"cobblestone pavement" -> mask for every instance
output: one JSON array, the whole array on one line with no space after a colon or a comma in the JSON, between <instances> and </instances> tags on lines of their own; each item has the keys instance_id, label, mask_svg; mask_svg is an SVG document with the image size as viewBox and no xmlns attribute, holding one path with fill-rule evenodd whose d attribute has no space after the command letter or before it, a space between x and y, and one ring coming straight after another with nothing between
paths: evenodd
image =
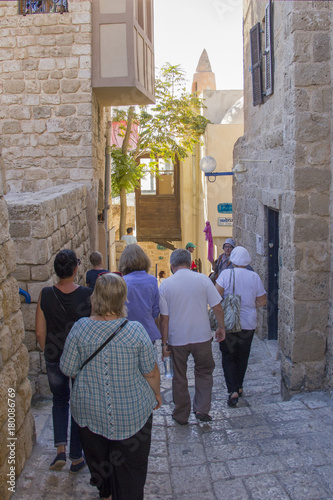
<instances>
[{"instance_id":1,"label":"cobblestone pavement","mask_svg":"<svg viewBox=\"0 0 333 500\"><path fill-rule=\"evenodd\" d=\"M333 499L333 400L322 392L300 395L285 403L280 396L280 370L276 341L261 341L255 337L244 387L244 397L240 401L238 408L229 408L226 404L226 391L217 342L213 343L215 362L212 414L213 420L210 424L198 423L192 415L188 426L180 426L171 419L172 406L171 381L162 376L162 391L165 404L154 414L153 435L145 493L145 500L300 500ZM16 492L11 498L17 500L67 499L94 500L98 498L97 490L89 485L89 474L87 468L76 476L68 474L68 464L61 472L50 472L48 466L55 454L52 437L51 401L43 401L33 408L37 432L37 441L32 454L17 482ZM189 361L189 383L193 395L193 362Z\"/></svg>"}]
</instances>

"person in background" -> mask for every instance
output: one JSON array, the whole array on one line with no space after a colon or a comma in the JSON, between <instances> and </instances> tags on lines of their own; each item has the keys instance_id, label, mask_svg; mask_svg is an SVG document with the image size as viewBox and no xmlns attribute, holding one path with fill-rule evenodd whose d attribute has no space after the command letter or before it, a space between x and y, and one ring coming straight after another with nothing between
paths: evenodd
<instances>
[{"instance_id":1,"label":"person in background","mask_svg":"<svg viewBox=\"0 0 333 500\"><path fill-rule=\"evenodd\" d=\"M236 245L235 240L231 238L226 238L224 245L223 243L223 248L224 252L219 256L215 265L215 269L214 270L216 273L216 277L218 277L223 270L227 269L230 264L231 264L230 259L230 255L232 251Z\"/></svg>"},{"instance_id":2,"label":"person in background","mask_svg":"<svg viewBox=\"0 0 333 500\"><path fill-rule=\"evenodd\" d=\"M118 267L123 276L127 286L127 300L126 305L128 313L128 319L132 321L139 321L144 327L148 333L153 343L162 337L158 328L159 308L159 295L157 279L152 275L148 274L151 264L150 260L139 245L135 244L126 247L123 251L120 258Z\"/></svg>"},{"instance_id":3,"label":"person in background","mask_svg":"<svg viewBox=\"0 0 333 500\"><path fill-rule=\"evenodd\" d=\"M188 242L185 248L191 253L191 257L196 247L192 242ZM193 259L191 261L191 266L190 270L196 272L198 272L198 268Z\"/></svg>"},{"instance_id":4,"label":"person in background","mask_svg":"<svg viewBox=\"0 0 333 500\"><path fill-rule=\"evenodd\" d=\"M160 285L165 278L166 278L166 274L164 270L161 270L158 274L158 283L159 287Z\"/></svg>"},{"instance_id":5,"label":"person in background","mask_svg":"<svg viewBox=\"0 0 333 500\"><path fill-rule=\"evenodd\" d=\"M66 463L66 452L69 412L70 386L70 378L61 371L59 364L66 338L75 322L83 317L89 316L91 311L90 297L92 293L92 289L75 284L75 278L80 261L72 250L66 249L60 251L56 256L54 262L54 269L59 281L54 287L44 287L39 296L36 313L36 337L41 349L44 353L47 373L50 389L53 395L53 406L52 410L54 439L54 445L57 449L57 456L49 466L50 470L61 470ZM70 447L69 459L73 461L69 470L72 474L79 472L85 465L82 453L78 427L72 417L71 420Z\"/></svg>"},{"instance_id":6,"label":"person in background","mask_svg":"<svg viewBox=\"0 0 333 500\"><path fill-rule=\"evenodd\" d=\"M234 333L226 333L226 339L220 343L220 349L222 353L222 365L226 383L229 394L227 404L232 407L237 405L239 396L243 395L243 383L248 363L252 340L254 335L257 319L257 308L262 307L266 305L266 293L259 275L246 267L252 262L249 253L244 247L238 246L231 251L230 260L233 265L233 269L225 269L218 277L215 285L222 298L233 292L233 281L231 273L235 272L235 294L241 295L240 317L242 331Z\"/></svg>"},{"instance_id":7,"label":"person in background","mask_svg":"<svg viewBox=\"0 0 333 500\"><path fill-rule=\"evenodd\" d=\"M109 271L103 268L103 257L101 253L96 251L95 251L91 253L90 257L90 261L93 267L93 269L88 270L86 274L86 285L92 289L93 291L97 277L102 273L109 272Z\"/></svg>"},{"instance_id":8,"label":"person in background","mask_svg":"<svg viewBox=\"0 0 333 500\"><path fill-rule=\"evenodd\" d=\"M161 406L160 381L160 374L155 358L154 348L144 327L138 322L127 321L125 304L127 288L123 278L113 273L102 274L98 279L91 299L93 312L91 318L83 318L74 325L66 341L60 365L63 372L69 377L75 377L71 402L72 415L79 426L80 436L88 466L91 474L91 484L97 487L101 498L116 500L143 500L151 438L153 411ZM113 338L81 369L83 364L114 334Z\"/></svg>"},{"instance_id":9,"label":"person in background","mask_svg":"<svg viewBox=\"0 0 333 500\"><path fill-rule=\"evenodd\" d=\"M175 405L172 417L179 425L187 425L191 410L191 399L188 388L187 369L187 361L190 353L194 359L195 394L193 401L193 410L197 419L203 422L208 422L213 419L209 414L211 403L211 397L213 382L213 372L215 365L212 353L212 337L207 308L207 304L213 309L217 319L218 325L216 332L216 338L219 342L223 340L225 335L223 310L221 304L221 298L209 278L203 274L190 272L191 260L191 253L184 249L178 249L173 251L170 257L170 264L173 275L163 281L160 287L160 320L162 339L162 359L171 355L173 361L174 375L172 381L173 401Z\"/></svg>"},{"instance_id":10,"label":"person in background","mask_svg":"<svg viewBox=\"0 0 333 500\"><path fill-rule=\"evenodd\" d=\"M122 236L121 239L122 241L123 239L126 243L126 246L137 243L137 239L136 238L133 234L133 229L132 227L128 227L126 231L127 231L127 234Z\"/></svg>"}]
</instances>

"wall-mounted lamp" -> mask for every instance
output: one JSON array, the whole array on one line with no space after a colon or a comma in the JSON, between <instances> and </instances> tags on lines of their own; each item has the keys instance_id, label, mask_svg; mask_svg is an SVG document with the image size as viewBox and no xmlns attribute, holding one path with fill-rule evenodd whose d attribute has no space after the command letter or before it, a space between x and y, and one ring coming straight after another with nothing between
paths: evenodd
<instances>
[{"instance_id":1,"label":"wall-mounted lamp","mask_svg":"<svg viewBox=\"0 0 333 500\"><path fill-rule=\"evenodd\" d=\"M216 167L216 161L213 157L209 156L204 156L200 161L200 168L205 174L205 175L208 179L208 181L212 183L216 181L216 177L218 176L227 175L233 175L233 172L219 172L213 173ZM213 180L210 180L210 177L213 177Z\"/></svg>"},{"instance_id":2,"label":"wall-mounted lamp","mask_svg":"<svg viewBox=\"0 0 333 500\"><path fill-rule=\"evenodd\" d=\"M209 182L215 182L217 176L231 175L235 175L235 180L240 183L244 181L245 173L247 170L241 162L260 162L271 163L273 160L266 160L244 159L239 159L237 164L232 167L232 172L219 172L213 173L216 167L216 160L210 156L205 156L200 161L200 169L204 172L206 177L207 177ZM210 180L211 176L214 180Z\"/></svg>"}]
</instances>

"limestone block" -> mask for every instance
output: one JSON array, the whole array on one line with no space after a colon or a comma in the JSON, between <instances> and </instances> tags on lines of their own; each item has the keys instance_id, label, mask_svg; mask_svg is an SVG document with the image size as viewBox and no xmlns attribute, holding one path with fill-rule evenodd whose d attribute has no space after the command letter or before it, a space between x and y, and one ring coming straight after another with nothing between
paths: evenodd
<instances>
[{"instance_id":1,"label":"limestone block","mask_svg":"<svg viewBox=\"0 0 333 500\"><path fill-rule=\"evenodd\" d=\"M37 79L40 80L44 80L46 81L49 77L49 72L47 71L38 71L37 74Z\"/></svg>"},{"instance_id":2,"label":"limestone block","mask_svg":"<svg viewBox=\"0 0 333 500\"><path fill-rule=\"evenodd\" d=\"M316 362L309 363L305 363L305 391L315 391L323 388L323 384L325 379L326 367L326 359Z\"/></svg>"},{"instance_id":3,"label":"limestone block","mask_svg":"<svg viewBox=\"0 0 333 500\"><path fill-rule=\"evenodd\" d=\"M50 71L55 69L56 68L56 64L54 59L52 58L41 58L39 61L38 65L38 69L41 71ZM42 17L46 17L48 16L44 16Z\"/></svg>"},{"instance_id":4,"label":"limestone block","mask_svg":"<svg viewBox=\"0 0 333 500\"><path fill-rule=\"evenodd\" d=\"M90 118L82 118L70 117L72 118L67 118L65 121L65 127L66 131L70 133L75 132L90 132L92 128L92 123Z\"/></svg>"},{"instance_id":5,"label":"limestone block","mask_svg":"<svg viewBox=\"0 0 333 500\"><path fill-rule=\"evenodd\" d=\"M80 116L90 116L91 118L92 112L92 108L91 104L78 104L76 108L77 108L77 115Z\"/></svg>"},{"instance_id":6,"label":"limestone block","mask_svg":"<svg viewBox=\"0 0 333 500\"><path fill-rule=\"evenodd\" d=\"M24 92L26 87L26 85L24 81L18 80L10 80L4 82L4 92L10 94L20 94Z\"/></svg>"},{"instance_id":7,"label":"limestone block","mask_svg":"<svg viewBox=\"0 0 333 500\"><path fill-rule=\"evenodd\" d=\"M51 257L52 242L49 238L47 239L43 239L25 240L17 241L17 263L20 264L35 264L35 265L47 263Z\"/></svg>"},{"instance_id":8,"label":"limestone block","mask_svg":"<svg viewBox=\"0 0 333 500\"><path fill-rule=\"evenodd\" d=\"M64 76L62 71L60 70L56 70L50 73L50 78L53 79L59 79L59 80L63 78L63 76Z\"/></svg>"},{"instance_id":9,"label":"limestone block","mask_svg":"<svg viewBox=\"0 0 333 500\"><path fill-rule=\"evenodd\" d=\"M58 91L60 87L60 84L58 80L54 80L54 79L52 80L48 80L44 82L43 81L42 87L43 91L47 94L56 94Z\"/></svg>"},{"instance_id":10,"label":"limestone block","mask_svg":"<svg viewBox=\"0 0 333 500\"><path fill-rule=\"evenodd\" d=\"M294 316L295 320L294 325L295 331L299 333L307 333L311 331L317 330L321 332L325 332L327 327L328 306L320 302L313 302L305 301L303 302L296 302L294 308Z\"/></svg>"},{"instance_id":11,"label":"limestone block","mask_svg":"<svg viewBox=\"0 0 333 500\"><path fill-rule=\"evenodd\" d=\"M304 272L296 271L295 275L294 290L294 296L299 300L304 301L309 300L310 297L312 301L322 301L325 305L327 301L327 297L329 293L329 285L330 273L326 272Z\"/></svg>"},{"instance_id":12,"label":"limestone block","mask_svg":"<svg viewBox=\"0 0 333 500\"><path fill-rule=\"evenodd\" d=\"M331 24L330 15L330 11L316 10L309 11L297 10L293 10L288 17L288 25L287 29L292 33L296 30L305 31L325 31L330 29Z\"/></svg>"},{"instance_id":13,"label":"limestone block","mask_svg":"<svg viewBox=\"0 0 333 500\"><path fill-rule=\"evenodd\" d=\"M9 238L2 246L2 256L6 261L7 273L9 274L14 272L16 268L16 248L13 240Z\"/></svg>"},{"instance_id":14,"label":"limestone block","mask_svg":"<svg viewBox=\"0 0 333 500\"><path fill-rule=\"evenodd\" d=\"M21 303L21 308L24 324L25 330L35 330L35 321L36 309L37 305L36 303L32 303L28 304L27 303L23 303L22 305Z\"/></svg>"},{"instance_id":15,"label":"limestone block","mask_svg":"<svg viewBox=\"0 0 333 500\"><path fill-rule=\"evenodd\" d=\"M70 104L87 103L91 103L92 98L90 93L78 93L74 94L63 94L61 97L61 103L64 104Z\"/></svg>"},{"instance_id":16,"label":"limestone block","mask_svg":"<svg viewBox=\"0 0 333 500\"><path fill-rule=\"evenodd\" d=\"M40 94L41 89L40 82L38 81L26 81L26 88L25 90L26 94Z\"/></svg>"},{"instance_id":17,"label":"limestone block","mask_svg":"<svg viewBox=\"0 0 333 500\"><path fill-rule=\"evenodd\" d=\"M319 34L314 34L313 41L313 58L314 62L316 62L329 61L331 56L330 53L330 37L329 33L317 33Z\"/></svg>"},{"instance_id":18,"label":"limestone block","mask_svg":"<svg viewBox=\"0 0 333 500\"><path fill-rule=\"evenodd\" d=\"M69 69L78 68L79 66L79 57L71 57L66 59L66 67Z\"/></svg>"},{"instance_id":19,"label":"limestone block","mask_svg":"<svg viewBox=\"0 0 333 500\"><path fill-rule=\"evenodd\" d=\"M21 133L21 126L19 122L15 121L4 121L2 125L2 134L14 134Z\"/></svg>"},{"instance_id":20,"label":"limestone block","mask_svg":"<svg viewBox=\"0 0 333 500\"><path fill-rule=\"evenodd\" d=\"M51 259L47 264L38 266L32 266L31 269L31 280L36 281L44 281L42 282L49 280L53 273L53 259Z\"/></svg>"},{"instance_id":21,"label":"limestone block","mask_svg":"<svg viewBox=\"0 0 333 500\"><path fill-rule=\"evenodd\" d=\"M31 233L31 224L27 221L10 221L9 231L12 238L21 238L30 237Z\"/></svg>"},{"instance_id":22,"label":"limestone block","mask_svg":"<svg viewBox=\"0 0 333 500\"><path fill-rule=\"evenodd\" d=\"M79 65L80 69L91 69L91 57L85 56L80 56L79 59Z\"/></svg>"},{"instance_id":23,"label":"limestone block","mask_svg":"<svg viewBox=\"0 0 333 500\"><path fill-rule=\"evenodd\" d=\"M37 70L38 66L38 61L39 60L30 58L28 59L23 59L21 62L23 71L31 72L32 71Z\"/></svg>"},{"instance_id":24,"label":"limestone block","mask_svg":"<svg viewBox=\"0 0 333 500\"><path fill-rule=\"evenodd\" d=\"M13 343L10 330L8 325L3 325L0 329L0 351L3 363L4 363L11 358L10 357L14 354L14 350Z\"/></svg>"},{"instance_id":25,"label":"limestone block","mask_svg":"<svg viewBox=\"0 0 333 500\"><path fill-rule=\"evenodd\" d=\"M295 170L294 175L294 186L296 191L305 191L311 189L315 189L319 192L327 191L331 181L331 175L329 171L318 168L312 167L303 167Z\"/></svg>"},{"instance_id":26,"label":"limestone block","mask_svg":"<svg viewBox=\"0 0 333 500\"><path fill-rule=\"evenodd\" d=\"M25 345L21 344L19 348L16 352L11 359L13 362L17 377L17 384L19 384L27 377L29 369L29 354Z\"/></svg>"},{"instance_id":27,"label":"limestone block","mask_svg":"<svg viewBox=\"0 0 333 500\"><path fill-rule=\"evenodd\" d=\"M72 12L72 21L73 25L77 25L76 24L80 25L87 24L91 24L91 13L89 12Z\"/></svg>"},{"instance_id":28,"label":"limestone block","mask_svg":"<svg viewBox=\"0 0 333 500\"><path fill-rule=\"evenodd\" d=\"M61 90L65 93L74 93L78 91L80 87L80 82L76 80L62 80L61 85Z\"/></svg>"},{"instance_id":29,"label":"limestone block","mask_svg":"<svg viewBox=\"0 0 333 500\"><path fill-rule=\"evenodd\" d=\"M10 275L7 280L6 280L0 284L0 288L3 294L3 298L2 305L3 309L4 317L7 318L13 313L20 309L20 301L18 287L16 280Z\"/></svg>"},{"instance_id":30,"label":"limestone block","mask_svg":"<svg viewBox=\"0 0 333 500\"><path fill-rule=\"evenodd\" d=\"M322 193L320 194L315 193L311 193L309 197L310 199L310 213L312 214L316 214L322 216L329 216L330 214L330 198L329 194Z\"/></svg>"},{"instance_id":31,"label":"limestone block","mask_svg":"<svg viewBox=\"0 0 333 500\"><path fill-rule=\"evenodd\" d=\"M62 133L64 134L60 134L59 137L60 144L76 145L80 145L81 144L81 140L82 134L78 133Z\"/></svg>"},{"instance_id":32,"label":"limestone block","mask_svg":"<svg viewBox=\"0 0 333 500\"><path fill-rule=\"evenodd\" d=\"M296 193L295 196L294 213L298 215L302 215L310 213L309 212L309 196Z\"/></svg>"},{"instance_id":33,"label":"limestone block","mask_svg":"<svg viewBox=\"0 0 333 500\"><path fill-rule=\"evenodd\" d=\"M327 141L321 141L311 144L307 143L304 147L304 151L306 156L306 162L310 165L324 165L324 166L328 165L330 161L331 147L330 143Z\"/></svg>"},{"instance_id":34,"label":"limestone block","mask_svg":"<svg viewBox=\"0 0 333 500\"><path fill-rule=\"evenodd\" d=\"M296 333L295 331L295 335L292 347L292 353L291 360L296 363L300 363L318 361L323 361L325 357L326 345L326 334L317 330L307 331L308 332ZM328 314L327 307L326 309L326 318Z\"/></svg>"},{"instance_id":35,"label":"limestone block","mask_svg":"<svg viewBox=\"0 0 333 500\"><path fill-rule=\"evenodd\" d=\"M26 265L18 265L13 273L13 275L15 279L25 281L29 281L31 278L30 270L30 266Z\"/></svg>"},{"instance_id":36,"label":"limestone block","mask_svg":"<svg viewBox=\"0 0 333 500\"><path fill-rule=\"evenodd\" d=\"M78 78L83 79L91 79L91 70L89 69L80 69L78 73ZM89 86L91 87L90 83Z\"/></svg>"},{"instance_id":37,"label":"limestone block","mask_svg":"<svg viewBox=\"0 0 333 500\"><path fill-rule=\"evenodd\" d=\"M57 109L55 111L55 115L58 116L64 116L62 117L70 116L74 115L76 111L76 107L72 105L62 105Z\"/></svg>"},{"instance_id":38,"label":"limestone block","mask_svg":"<svg viewBox=\"0 0 333 500\"><path fill-rule=\"evenodd\" d=\"M14 350L17 351L20 347L22 341L23 341L25 333L24 330L24 326L22 314L21 309L12 314L11 316L6 322L10 328L12 339Z\"/></svg>"},{"instance_id":39,"label":"limestone block","mask_svg":"<svg viewBox=\"0 0 333 500\"><path fill-rule=\"evenodd\" d=\"M52 251L53 253L57 253L61 248L62 247L61 240L61 234L60 230L59 230L52 234Z\"/></svg>"},{"instance_id":40,"label":"limestone block","mask_svg":"<svg viewBox=\"0 0 333 500\"><path fill-rule=\"evenodd\" d=\"M59 142L57 135L53 134L44 134L44 135L39 137L38 140L38 144L42 146L56 146L60 143ZM42 172L39 168L38 172L41 172ZM47 176L47 172L44 172L46 176ZM39 177L41 177L41 173L39 175Z\"/></svg>"},{"instance_id":41,"label":"limestone block","mask_svg":"<svg viewBox=\"0 0 333 500\"><path fill-rule=\"evenodd\" d=\"M59 95L48 94L44 94L40 96L41 105L50 105L55 106L60 104L62 99L61 98Z\"/></svg>"},{"instance_id":42,"label":"limestone block","mask_svg":"<svg viewBox=\"0 0 333 500\"><path fill-rule=\"evenodd\" d=\"M330 117L322 114L314 113L299 113L296 115L295 124L296 128L295 135L296 140L303 142L313 142L325 140L329 138L330 134Z\"/></svg>"},{"instance_id":43,"label":"limestone block","mask_svg":"<svg viewBox=\"0 0 333 500\"><path fill-rule=\"evenodd\" d=\"M49 119L51 120L47 120L47 128L48 132L64 132L64 125L62 121L61 120L53 119Z\"/></svg>"},{"instance_id":44,"label":"limestone block","mask_svg":"<svg viewBox=\"0 0 333 500\"><path fill-rule=\"evenodd\" d=\"M29 352L35 351L37 348L37 344L36 335L34 331L26 331L25 333L25 337L23 341L24 344Z\"/></svg>"},{"instance_id":45,"label":"limestone block","mask_svg":"<svg viewBox=\"0 0 333 500\"><path fill-rule=\"evenodd\" d=\"M32 351L34 352L29 352L29 378L36 376L40 373L41 365L40 357L40 353L37 351Z\"/></svg>"},{"instance_id":46,"label":"limestone block","mask_svg":"<svg viewBox=\"0 0 333 500\"><path fill-rule=\"evenodd\" d=\"M296 87L301 87L313 85L329 85L331 81L330 69L326 62L319 63L300 63L295 66L295 83L294 81Z\"/></svg>"},{"instance_id":47,"label":"limestone block","mask_svg":"<svg viewBox=\"0 0 333 500\"><path fill-rule=\"evenodd\" d=\"M62 34L62 35L57 37L57 46L72 46L74 40L74 36L72 33L68 33L66 34Z\"/></svg>"},{"instance_id":48,"label":"limestone block","mask_svg":"<svg viewBox=\"0 0 333 500\"><path fill-rule=\"evenodd\" d=\"M294 243L305 241L303 242L312 241L326 241L329 235L329 219L322 218L316 217L296 217L294 225Z\"/></svg>"},{"instance_id":49,"label":"limestone block","mask_svg":"<svg viewBox=\"0 0 333 500\"><path fill-rule=\"evenodd\" d=\"M300 364L292 363L290 359L286 357L282 353L281 358L281 376L284 383L287 388L292 391L298 391L304 390L305 380L305 368L304 364Z\"/></svg>"},{"instance_id":50,"label":"limestone block","mask_svg":"<svg viewBox=\"0 0 333 500\"><path fill-rule=\"evenodd\" d=\"M53 280L51 277L48 281L44 282L28 283L28 291L31 296L31 298L32 302L36 302L37 303L39 295L42 289L47 286L53 286Z\"/></svg>"},{"instance_id":51,"label":"limestone block","mask_svg":"<svg viewBox=\"0 0 333 500\"><path fill-rule=\"evenodd\" d=\"M9 111L9 116L11 119L24 120L29 120L31 117L31 111L29 108L20 106L14 106L16 107L11 107Z\"/></svg>"}]
</instances>

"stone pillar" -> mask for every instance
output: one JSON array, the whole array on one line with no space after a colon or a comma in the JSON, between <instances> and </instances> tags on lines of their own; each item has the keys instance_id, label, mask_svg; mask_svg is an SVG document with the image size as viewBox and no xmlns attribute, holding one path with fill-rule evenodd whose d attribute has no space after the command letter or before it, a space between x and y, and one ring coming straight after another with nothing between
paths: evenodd
<instances>
[{"instance_id":1,"label":"stone pillar","mask_svg":"<svg viewBox=\"0 0 333 500\"><path fill-rule=\"evenodd\" d=\"M15 477L21 473L27 459L30 455L35 438L35 428L33 416L30 411L31 391L30 383L27 378L29 366L29 360L27 348L23 343L24 337L24 329L18 285L13 275L16 267L15 254L15 246L9 234L7 206L3 196L2 175L0 181L0 211L1 215L0 226L0 444L0 498L7 500L15 489ZM3 167L2 159L0 155L0 166L2 174Z\"/></svg>"}]
</instances>

